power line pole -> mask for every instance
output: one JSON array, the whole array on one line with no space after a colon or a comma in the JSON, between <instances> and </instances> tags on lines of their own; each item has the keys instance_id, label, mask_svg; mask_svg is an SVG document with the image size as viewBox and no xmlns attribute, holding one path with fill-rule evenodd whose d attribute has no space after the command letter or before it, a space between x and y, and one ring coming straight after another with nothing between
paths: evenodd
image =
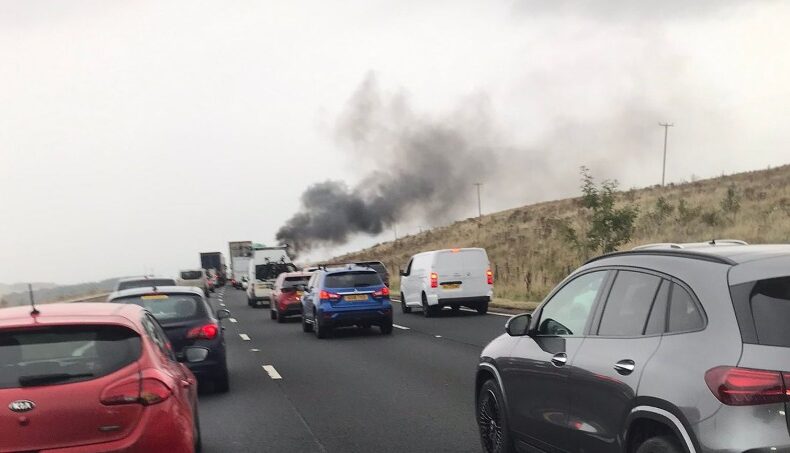
<instances>
[{"instance_id":1,"label":"power line pole","mask_svg":"<svg viewBox=\"0 0 790 453\"><path fill-rule=\"evenodd\" d=\"M659 123L659 126L664 127L665 131L664 141L663 156L662 176L662 180L661 184L664 188L665 184L666 160L667 148L668 128L675 125L671 123Z\"/></svg>"},{"instance_id":2,"label":"power line pole","mask_svg":"<svg viewBox=\"0 0 790 453\"><path fill-rule=\"evenodd\" d=\"M481 198L480 189L483 184L481 183L475 183L472 185L476 186L477 191L478 205L478 219L480 220L482 219Z\"/></svg>"}]
</instances>

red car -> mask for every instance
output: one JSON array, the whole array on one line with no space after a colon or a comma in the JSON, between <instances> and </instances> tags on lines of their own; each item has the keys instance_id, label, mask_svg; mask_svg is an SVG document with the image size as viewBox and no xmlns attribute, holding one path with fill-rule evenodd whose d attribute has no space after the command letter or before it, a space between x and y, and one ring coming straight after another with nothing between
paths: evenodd
<instances>
[{"instance_id":1,"label":"red car","mask_svg":"<svg viewBox=\"0 0 790 453\"><path fill-rule=\"evenodd\" d=\"M197 407L197 383L191 372L176 360L164 331L149 312L138 305L95 303L41 305L37 314L28 307L0 308L0 452L34 451L39 453L158 452L176 453L198 451L201 446Z\"/></svg>"},{"instance_id":2,"label":"red car","mask_svg":"<svg viewBox=\"0 0 790 453\"><path fill-rule=\"evenodd\" d=\"M313 273L303 272L286 272L279 275L275 281L272 294L272 298L274 302L270 304L270 309L271 319L275 319L280 323L284 323L287 316L300 315L302 310L301 297L304 289Z\"/></svg>"}]
</instances>

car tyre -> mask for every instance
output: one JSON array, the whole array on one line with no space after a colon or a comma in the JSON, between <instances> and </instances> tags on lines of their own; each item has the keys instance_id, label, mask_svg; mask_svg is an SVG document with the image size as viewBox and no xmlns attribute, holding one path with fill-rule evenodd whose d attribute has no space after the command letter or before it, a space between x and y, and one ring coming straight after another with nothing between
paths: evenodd
<instances>
[{"instance_id":1,"label":"car tyre","mask_svg":"<svg viewBox=\"0 0 790 453\"><path fill-rule=\"evenodd\" d=\"M488 311L488 303L486 302L478 305L476 309L479 315L485 315Z\"/></svg>"},{"instance_id":2,"label":"car tyre","mask_svg":"<svg viewBox=\"0 0 790 453\"><path fill-rule=\"evenodd\" d=\"M194 430L194 452L199 453L202 451L202 437L200 425L199 414L197 407L196 408L193 416Z\"/></svg>"},{"instance_id":3,"label":"car tyre","mask_svg":"<svg viewBox=\"0 0 790 453\"><path fill-rule=\"evenodd\" d=\"M514 453L515 451L509 430L502 392L495 380L490 379L481 386L477 398L476 417L483 451L487 453Z\"/></svg>"},{"instance_id":4,"label":"car tyre","mask_svg":"<svg viewBox=\"0 0 790 453\"><path fill-rule=\"evenodd\" d=\"M635 453L682 453L683 451L674 437L665 435L663 436L659 436L648 439L644 442L636 449Z\"/></svg>"},{"instance_id":5,"label":"car tyre","mask_svg":"<svg viewBox=\"0 0 790 453\"><path fill-rule=\"evenodd\" d=\"M274 309L275 316L277 320L278 323L284 323L286 319L285 318L279 311L275 310Z\"/></svg>"},{"instance_id":6,"label":"car tyre","mask_svg":"<svg viewBox=\"0 0 790 453\"><path fill-rule=\"evenodd\" d=\"M303 332L308 333L313 331L313 325L307 322L307 318L303 315L301 320L302 324L302 328Z\"/></svg>"},{"instance_id":7,"label":"car tyre","mask_svg":"<svg viewBox=\"0 0 790 453\"><path fill-rule=\"evenodd\" d=\"M274 320L278 319L278 315L276 311L274 309L270 309L270 317L273 321Z\"/></svg>"},{"instance_id":8,"label":"car tyre","mask_svg":"<svg viewBox=\"0 0 790 453\"><path fill-rule=\"evenodd\" d=\"M318 339L326 339L329 334L332 330L327 326L322 324L318 319L317 315L314 315L313 331Z\"/></svg>"},{"instance_id":9,"label":"car tyre","mask_svg":"<svg viewBox=\"0 0 790 453\"><path fill-rule=\"evenodd\" d=\"M400 306L401 304L402 313L407 314L411 313L412 312L412 308L406 305L405 299L403 293L400 293Z\"/></svg>"},{"instance_id":10,"label":"car tyre","mask_svg":"<svg viewBox=\"0 0 790 453\"><path fill-rule=\"evenodd\" d=\"M435 315L435 311L432 307L428 305L427 298L427 297L423 292L422 297L422 302L423 316L427 318L433 317Z\"/></svg>"},{"instance_id":11,"label":"car tyre","mask_svg":"<svg viewBox=\"0 0 790 453\"><path fill-rule=\"evenodd\" d=\"M389 319L379 326L381 331L382 335L391 335L393 330L393 324L392 319Z\"/></svg>"},{"instance_id":12,"label":"car tyre","mask_svg":"<svg viewBox=\"0 0 790 453\"><path fill-rule=\"evenodd\" d=\"M229 373L228 375L227 364L221 376L213 381L214 387L214 393L226 393L230 390Z\"/></svg>"}]
</instances>

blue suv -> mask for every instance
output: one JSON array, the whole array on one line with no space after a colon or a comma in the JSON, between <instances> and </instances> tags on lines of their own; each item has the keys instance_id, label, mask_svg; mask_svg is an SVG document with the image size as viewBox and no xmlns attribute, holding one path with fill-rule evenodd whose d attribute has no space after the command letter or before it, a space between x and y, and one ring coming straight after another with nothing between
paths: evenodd
<instances>
[{"instance_id":1,"label":"blue suv","mask_svg":"<svg viewBox=\"0 0 790 453\"><path fill-rule=\"evenodd\" d=\"M313 273L302 299L302 327L304 332L314 332L318 338L326 338L335 327L353 326L368 328L374 325L378 326L384 335L392 334L393 316L389 290L375 270L368 267L351 265L343 268L320 269Z\"/></svg>"}]
</instances>

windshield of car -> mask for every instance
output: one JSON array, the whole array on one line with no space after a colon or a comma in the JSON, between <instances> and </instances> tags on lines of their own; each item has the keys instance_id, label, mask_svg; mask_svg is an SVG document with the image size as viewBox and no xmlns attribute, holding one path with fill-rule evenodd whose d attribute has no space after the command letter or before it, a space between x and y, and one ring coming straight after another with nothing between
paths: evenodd
<instances>
[{"instance_id":1,"label":"windshield of car","mask_svg":"<svg viewBox=\"0 0 790 453\"><path fill-rule=\"evenodd\" d=\"M164 324L169 322L182 321L201 318L206 316L206 310L202 299L200 296L192 294L164 294L159 293L137 296L133 296L114 299L110 302L117 303L134 304L148 309L158 320Z\"/></svg>"},{"instance_id":2,"label":"windshield of car","mask_svg":"<svg viewBox=\"0 0 790 453\"><path fill-rule=\"evenodd\" d=\"M121 290L148 287L173 286L177 286L177 285L174 279L150 278L152 279L148 279L130 280L119 282L117 290Z\"/></svg>"},{"instance_id":3,"label":"windshield of car","mask_svg":"<svg viewBox=\"0 0 790 453\"><path fill-rule=\"evenodd\" d=\"M109 374L137 360L141 353L141 337L127 327L107 325L80 325L78 326L53 326L29 328L18 330L0 331L0 388L8 388L58 384L88 380Z\"/></svg>"},{"instance_id":4,"label":"windshield of car","mask_svg":"<svg viewBox=\"0 0 790 453\"><path fill-rule=\"evenodd\" d=\"M186 280L194 280L201 279L203 275L201 271L182 271L180 275L181 275L181 279Z\"/></svg>"},{"instance_id":5,"label":"windshield of car","mask_svg":"<svg viewBox=\"0 0 790 453\"><path fill-rule=\"evenodd\" d=\"M325 288L353 288L373 286L379 286L383 285L381 278L376 272L364 271L354 271L350 272L333 273L326 276L324 283Z\"/></svg>"},{"instance_id":6,"label":"windshield of car","mask_svg":"<svg viewBox=\"0 0 790 453\"><path fill-rule=\"evenodd\" d=\"M296 271L296 266L290 263L268 263L255 266L256 279L261 280L274 280L282 273Z\"/></svg>"},{"instance_id":7,"label":"windshield of car","mask_svg":"<svg viewBox=\"0 0 790 453\"><path fill-rule=\"evenodd\" d=\"M286 277L283 282L282 289L293 288L297 287L299 285L307 285L307 284L311 276L305 276L301 277Z\"/></svg>"}]
</instances>

